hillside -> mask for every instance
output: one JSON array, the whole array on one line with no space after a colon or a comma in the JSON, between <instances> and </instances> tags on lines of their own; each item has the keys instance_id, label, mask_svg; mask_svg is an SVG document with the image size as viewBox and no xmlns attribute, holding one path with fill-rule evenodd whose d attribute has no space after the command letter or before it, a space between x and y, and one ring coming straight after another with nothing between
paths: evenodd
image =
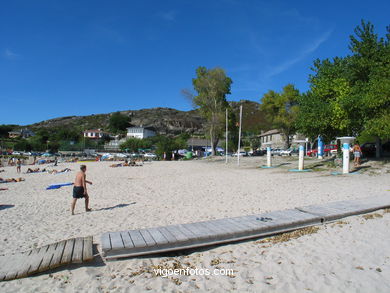
<instances>
[{"instance_id":1,"label":"hillside","mask_svg":"<svg viewBox=\"0 0 390 293\"><path fill-rule=\"evenodd\" d=\"M202 134L204 121L195 110L191 111L181 111L169 108L153 108L149 109L133 110L120 111L121 114L128 115L131 119L131 125L142 125L148 127L154 127L159 134L176 134L185 133ZM85 116L71 116L63 117L47 120L27 126L33 129L46 128L46 129L64 127L83 129L91 129L98 128L107 129L110 117L112 113L100 114Z\"/></svg>"},{"instance_id":2,"label":"hillside","mask_svg":"<svg viewBox=\"0 0 390 293\"><path fill-rule=\"evenodd\" d=\"M199 115L197 110L186 111L182 111L170 108L149 108L151 109L132 110L120 111L120 113L131 117L131 124L138 126L142 125L146 127L152 127L156 129L157 133L164 135L176 135L182 133L187 133L195 135L204 135L205 120ZM105 114L97 114L85 116L69 116L56 118L43 121L29 125L22 126L32 129L33 131L42 130L47 130L50 132L55 132L60 129L66 128L75 130L79 132L89 129L101 128L107 130L110 117L113 113L107 113ZM244 100L237 102L229 102L235 114L237 121L239 117L239 106L243 104L243 131L257 134L262 130L266 130L270 128L270 124L266 121L265 116L259 109L260 104L253 101ZM18 130L21 126L12 125L11 129Z\"/></svg>"}]
</instances>

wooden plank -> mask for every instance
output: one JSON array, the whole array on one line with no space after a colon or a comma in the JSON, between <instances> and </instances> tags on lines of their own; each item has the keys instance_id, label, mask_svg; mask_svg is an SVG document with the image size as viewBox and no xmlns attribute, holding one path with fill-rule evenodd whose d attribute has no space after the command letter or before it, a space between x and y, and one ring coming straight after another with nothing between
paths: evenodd
<instances>
[{"instance_id":1,"label":"wooden plank","mask_svg":"<svg viewBox=\"0 0 390 293\"><path fill-rule=\"evenodd\" d=\"M112 249L120 249L124 248L124 245L120 232L110 232L110 236Z\"/></svg>"},{"instance_id":2,"label":"wooden plank","mask_svg":"<svg viewBox=\"0 0 390 293\"><path fill-rule=\"evenodd\" d=\"M176 238L178 242L184 242L189 241L189 238L175 225L176 226L170 225L172 226L167 226L166 229Z\"/></svg>"},{"instance_id":3,"label":"wooden plank","mask_svg":"<svg viewBox=\"0 0 390 293\"><path fill-rule=\"evenodd\" d=\"M164 236L168 241L170 243L176 243L177 241L177 239L164 227L158 227L158 229Z\"/></svg>"},{"instance_id":4,"label":"wooden plank","mask_svg":"<svg viewBox=\"0 0 390 293\"><path fill-rule=\"evenodd\" d=\"M196 240L199 239L196 233L192 232L191 230L187 229L186 225L178 224L180 225L176 225L177 229L179 230L190 239L192 240Z\"/></svg>"},{"instance_id":5,"label":"wooden plank","mask_svg":"<svg viewBox=\"0 0 390 293\"><path fill-rule=\"evenodd\" d=\"M227 223L234 225L240 228L242 230L239 232L243 233L241 232L247 231L249 232L253 230L251 227L243 223L240 223L235 221L230 218L226 218L228 219L225 219Z\"/></svg>"},{"instance_id":6,"label":"wooden plank","mask_svg":"<svg viewBox=\"0 0 390 293\"><path fill-rule=\"evenodd\" d=\"M79 237L75 239L75 242L72 257L72 263L82 263L83 247L84 243L83 242L83 238L81 237Z\"/></svg>"},{"instance_id":7,"label":"wooden plank","mask_svg":"<svg viewBox=\"0 0 390 293\"><path fill-rule=\"evenodd\" d=\"M112 249L112 247L110 237L110 233L104 233L104 235L103 233L101 237L102 251L104 252Z\"/></svg>"},{"instance_id":8,"label":"wooden plank","mask_svg":"<svg viewBox=\"0 0 390 293\"><path fill-rule=\"evenodd\" d=\"M226 231L222 231L222 229L219 225L219 227L213 222L215 221L211 221L209 222L200 222L199 224L201 225L212 232L214 237L218 237L217 238L220 236L226 235Z\"/></svg>"},{"instance_id":9,"label":"wooden plank","mask_svg":"<svg viewBox=\"0 0 390 293\"><path fill-rule=\"evenodd\" d=\"M210 239L214 237L214 233L208 228L204 226L199 223L194 223L190 224L191 229L192 228L194 227L197 228L200 233L201 233L200 236L205 239Z\"/></svg>"},{"instance_id":10,"label":"wooden plank","mask_svg":"<svg viewBox=\"0 0 390 293\"><path fill-rule=\"evenodd\" d=\"M93 259L93 238L92 236L88 236L83 238L83 246L82 261L89 261Z\"/></svg>"},{"instance_id":11,"label":"wooden plank","mask_svg":"<svg viewBox=\"0 0 390 293\"><path fill-rule=\"evenodd\" d=\"M134 243L133 243L128 231L124 231L120 232L121 234L121 235L123 242L125 248L134 248Z\"/></svg>"},{"instance_id":12,"label":"wooden plank","mask_svg":"<svg viewBox=\"0 0 390 293\"><path fill-rule=\"evenodd\" d=\"M147 245L144 239L141 234L138 230L132 230L128 231L130 235L132 242L133 240L134 246L134 247L143 248L141 247L146 247Z\"/></svg>"},{"instance_id":13,"label":"wooden plank","mask_svg":"<svg viewBox=\"0 0 390 293\"><path fill-rule=\"evenodd\" d=\"M41 263L38 269L39 272L41 272L48 269L50 265L50 263L52 259L56 249L57 243L55 243L50 245L49 246L49 247L45 254L44 255Z\"/></svg>"},{"instance_id":14,"label":"wooden plank","mask_svg":"<svg viewBox=\"0 0 390 293\"><path fill-rule=\"evenodd\" d=\"M54 252L52 260L50 264L50 269L52 269L57 267L60 265L62 256L63 254L66 242L66 240L65 240L58 243L57 242L57 246L55 252Z\"/></svg>"},{"instance_id":15,"label":"wooden plank","mask_svg":"<svg viewBox=\"0 0 390 293\"><path fill-rule=\"evenodd\" d=\"M68 239L65 244L65 246L61 260L61 265L71 263L72 259L73 247L74 247L75 239Z\"/></svg>"},{"instance_id":16,"label":"wooden plank","mask_svg":"<svg viewBox=\"0 0 390 293\"><path fill-rule=\"evenodd\" d=\"M168 243L168 241L161 233L158 229L154 228L150 228L148 229L147 229L150 234L153 238L157 245L163 245Z\"/></svg>"},{"instance_id":17,"label":"wooden plank","mask_svg":"<svg viewBox=\"0 0 390 293\"><path fill-rule=\"evenodd\" d=\"M151 247L157 245L157 243L156 242L148 231L149 230L144 229L140 229L142 230L139 230L145 241L148 247Z\"/></svg>"},{"instance_id":18,"label":"wooden plank","mask_svg":"<svg viewBox=\"0 0 390 293\"><path fill-rule=\"evenodd\" d=\"M197 239L201 240L202 241L211 237L207 232L206 233L203 227L198 227L200 226L195 223L192 223L188 224L182 225L182 227L190 231L196 235Z\"/></svg>"},{"instance_id":19,"label":"wooden plank","mask_svg":"<svg viewBox=\"0 0 390 293\"><path fill-rule=\"evenodd\" d=\"M22 268L25 263L24 258L20 254L18 255L12 255L12 257L8 260L10 260L10 264L7 267L7 272L5 278L5 280L8 280L15 279L20 269L21 271L22 269Z\"/></svg>"},{"instance_id":20,"label":"wooden plank","mask_svg":"<svg viewBox=\"0 0 390 293\"><path fill-rule=\"evenodd\" d=\"M43 246L45 247L40 248L39 252L31 258L31 265L29 269L28 274L31 274L37 272L45 254L49 247L49 245Z\"/></svg>"},{"instance_id":21,"label":"wooden plank","mask_svg":"<svg viewBox=\"0 0 390 293\"><path fill-rule=\"evenodd\" d=\"M234 224L228 222L224 219L214 220L214 224L222 230L229 234L236 234L236 233L241 231L241 228L236 225L232 225Z\"/></svg>"}]
</instances>

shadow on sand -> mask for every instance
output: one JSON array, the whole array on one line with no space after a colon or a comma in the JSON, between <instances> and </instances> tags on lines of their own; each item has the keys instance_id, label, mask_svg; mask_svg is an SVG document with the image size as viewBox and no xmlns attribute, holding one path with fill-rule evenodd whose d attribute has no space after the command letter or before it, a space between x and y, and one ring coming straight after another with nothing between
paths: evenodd
<instances>
[{"instance_id":1,"label":"shadow on sand","mask_svg":"<svg viewBox=\"0 0 390 293\"><path fill-rule=\"evenodd\" d=\"M0 210L1 210L14 207L14 205L0 205Z\"/></svg>"},{"instance_id":2,"label":"shadow on sand","mask_svg":"<svg viewBox=\"0 0 390 293\"><path fill-rule=\"evenodd\" d=\"M127 207L127 206L136 204L136 202L131 202L133 203L125 204L120 204L114 205L116 206L102 208L98 209L94 209L93 211L97 211L110 210L117 208L120 208Z\"/></svg>"}]
</instances>

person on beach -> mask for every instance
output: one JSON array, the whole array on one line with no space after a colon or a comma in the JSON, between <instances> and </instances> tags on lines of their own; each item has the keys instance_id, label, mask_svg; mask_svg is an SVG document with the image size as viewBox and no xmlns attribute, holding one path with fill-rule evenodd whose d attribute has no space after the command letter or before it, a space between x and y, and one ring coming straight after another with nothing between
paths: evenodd
<instances>
[{"instance_id":1,"label":"person on beach","mask_svg":"<svg viewBox=\"0 0 390 293\"><path fill-rule=\"evenodd\" d=\"M21 173L21 164L22 164L20 159L18 159L16 163L17 169L17 173Z\"/></svg>"},{"instance_id":2,"label":"person on beach","mask_svg":"<svg viewBox=\"0 0 390 293\"><path fill-rule=\"evenodd\" d=\"M361 150L360 145L356 142L352 149L354 156L354 166L356 167L360 166L361 161L360 160L362 151Z\"/></svg>"},{"instance_id":3,"label":"person on beach","mask_svg":"<svg viewBox=\"0 0 390 293\"><path fill-rule=\"evenodd\" d=\"M92 185L92 182L86 180L86 169L87 169L86 165L82 165L80 166L80 170L76 175L76 176L73 189L73 199L71 205L71 211L72 215L74 215L74 211L77 200L77 199L81 198L85 198L85 206L86 212L88 212L92 210L88 207L89 205L89 198L86 186L86 182L87 183Z\"/></svg>"}]
</instances>

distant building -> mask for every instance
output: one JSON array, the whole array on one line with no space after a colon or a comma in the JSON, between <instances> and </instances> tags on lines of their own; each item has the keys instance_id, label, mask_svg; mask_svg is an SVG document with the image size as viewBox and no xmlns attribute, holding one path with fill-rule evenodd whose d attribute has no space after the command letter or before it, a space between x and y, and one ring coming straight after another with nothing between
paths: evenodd
<instances>
[{"instance_id":1,"label":"distant building","mask_svg":"<svg viewBox=\"0 0 390 293\"><path fill-rule=\"evenodd\" d=\"M275 129L262 133L259 135L261 143L262 144L269 142L272 142L272 148L284 148L286 147L286 143L285 136L279 130ZM303 139L305 138L301 135L299 134L295 134L290 137L290 143L294 145L294 140L299 139ZM264 148L264 146L261 147Z\"/></svg>"},{"instance_id":2,"label":"distant building","mask_svg":"<svg viewBox=\"0 0 390 293\"><path fill-rule=\"evenodd\" d=\"M102 138L106 136L109 136L109 133L106 132L101 129L93 129L89 130L85 130L83 133L83 134L85 138L98 139Z\"/></svg>"},{"instance_id":3,"label":"distant building","mask_svg":"<svg viewBox=\"0 0 390 293\"><path fill-rule=\"evenodd\" d=\"M131 127L127 128L127 137L133 137L137 138L142 139L154 136L156 135L156 133L153 128L149 127L145 127L139 126L141 127Z\"/></svg>"},{"instance_id":4,"label":"distant building","mask_svg":"<svg viewBox=\"0 0 390 293\"><path fill-rule=\"evenodd\" d=\"M187 145L189 150L205 150L211 148L211 141L206 139L200 138L189 138L187 141ZM221 141L220 139L216 147L221 147Z\"/></svg>"},{"instance_id":5,"label":"distant building","mask_svg":"<svg viewBox=\"0 0 390 293\"><path fill-rule=\"evenodd\" d=\"M35 133L30 130L26 128L22 129L19 130L21 131L12 131L8 132L9 136L9 138L19 138L17 137L27 138L35 135Z\"/></svg>"}]
</instances>

